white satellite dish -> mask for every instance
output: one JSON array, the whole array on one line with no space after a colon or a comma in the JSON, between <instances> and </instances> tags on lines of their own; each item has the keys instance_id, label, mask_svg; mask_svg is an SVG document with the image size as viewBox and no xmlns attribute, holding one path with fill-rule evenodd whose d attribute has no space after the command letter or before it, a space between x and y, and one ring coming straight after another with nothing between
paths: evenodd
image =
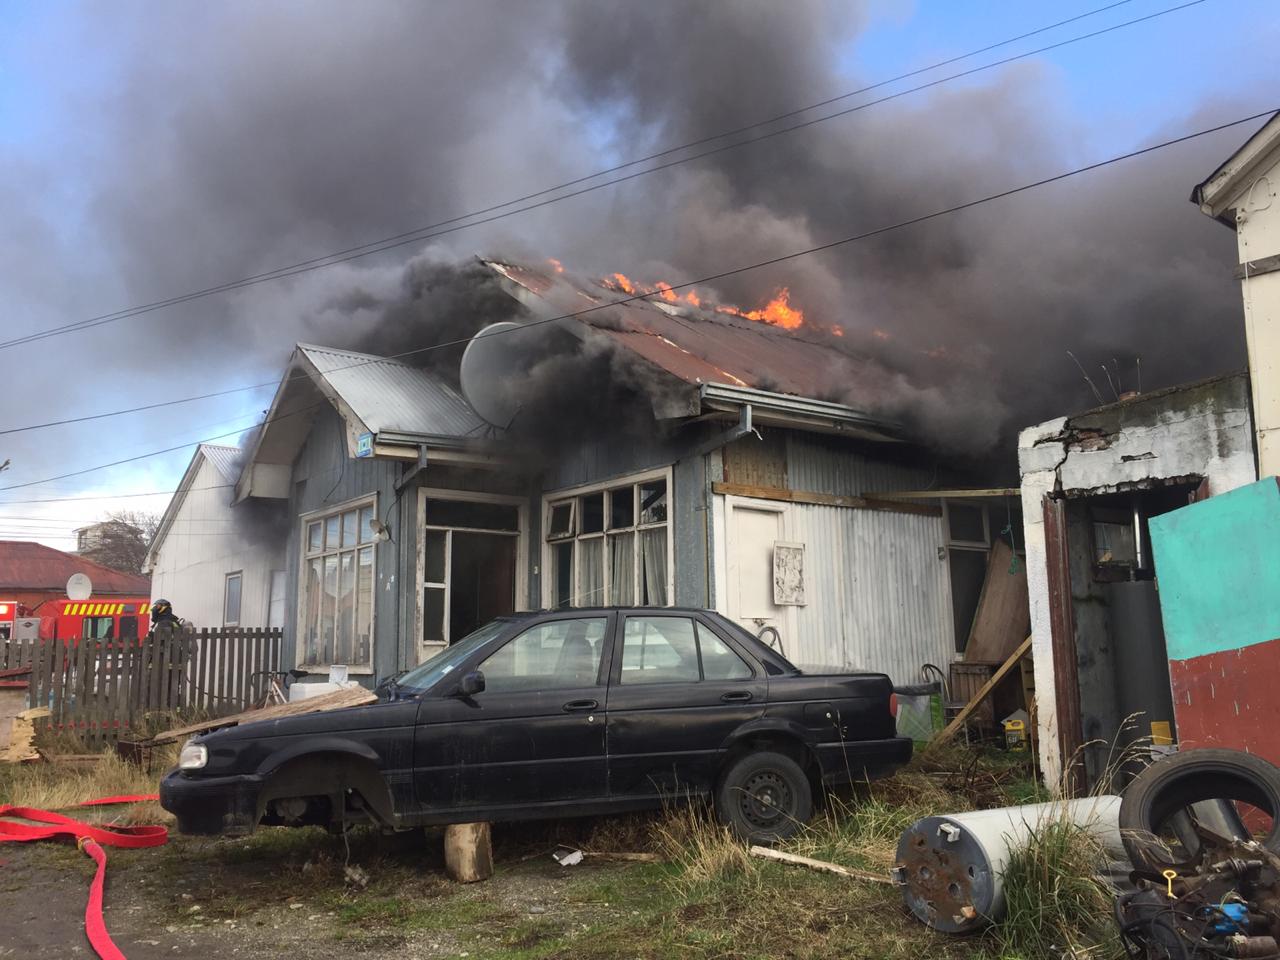
<instances>
[{"instance_id":1,"label":"white satellite dish","mask_svg":"<svg viewBox=\"0 0 1280 960\"><path fill-rule=\"evenodd\" d=\"M475 335L465 349L460 364L460 379L462 391L468 402L485 421L500 428L506 429L518 413L521 405L521 385L538 356L535 339L541 331L524 329L522 324L506 321L485 327Z\"/></svg>"},{"instance_id":2,"label":"white satellite dish","mask_svg":"<svg viewBox=\"0 0 1280 960\"><path fill-rule=\"evenodd\" d=\"M76 573L68 578L66 585L66 594L69 599L75 601L87 600L92 595L92 583L89 577L83 573Z\"/></svg>"}]
</instances>

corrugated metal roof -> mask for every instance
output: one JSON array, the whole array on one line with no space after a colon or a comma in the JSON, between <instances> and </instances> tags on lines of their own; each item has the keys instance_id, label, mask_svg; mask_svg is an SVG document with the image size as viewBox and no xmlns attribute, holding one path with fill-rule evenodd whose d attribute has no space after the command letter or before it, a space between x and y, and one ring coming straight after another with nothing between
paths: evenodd
<instances>
[{"instance_id":1,"label":"corrugated metal roof","mask_svg":"<svg viewBox=\"0 0 1280 960\"><path fill-rule=\"evenodd\" d=\"M376 434L385 432L427 437L461 438L480 435L487 426L459 393L433 373L398 361L365 354L299 343L298 349L369 430Z\"/></svg>"},{"instance_id":2,"label":"corrugated metal roof","mask_svg":"<svg viewBox=\"0 0 1280 960\"><path fill-rule=\"evenodd\" d=\"M209 444L200 444L200 451L214 467L222 478L233 485L238 479L242 457L242 451L237 447Z\"/></svg>"},{"instance_id":3,"label":"corrugated metal roof","mask_svg":"<svg viewBox=\"0 0 1280 960\"><path fill-rule=\"evenodd\" d=\"M573 320L608 338L687 384L715 383L812 398L816 384L858 383L867 362L838 349L830 338L784 330L764 322L695 307L685 303L668 303L655 296L576 316ZM487 260L488 266L522 288L521 301L545 316L566 316L618 298L619 294L600 285L565 272L549 274L527 266Z\"/></svg>"},{"instance_id":4,"label":"corrugated metal roof","mask_svg":"<svg viewBox=\"0 0 1280 960\"><path fill-rule=\"evenodd\" d=\"M63 590L68 579L75 573L84 573L92 580L94 596L106 594L150 596L150 579L146 576L123 573L84 558L34 542L0 541L0 592L23 590Z\"/></svg>"}]
</instances>

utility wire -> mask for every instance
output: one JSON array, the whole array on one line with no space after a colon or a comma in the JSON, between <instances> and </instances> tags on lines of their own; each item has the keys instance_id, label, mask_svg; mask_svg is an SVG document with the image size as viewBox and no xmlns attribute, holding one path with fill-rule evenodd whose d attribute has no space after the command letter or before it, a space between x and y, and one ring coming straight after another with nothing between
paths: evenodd
<instances>
[{"instance_id":1,"label":"utility wire","mask_svg":"<svg viewBox=\"0 0 1280 960\"><path fill-rule=\"evenodd\" d=\"M1278 109L1273 108L1154 144L942 209L775 257L672 285L666 289L678 290L708 283L793 260L916 225L1039 188L1273 115ZM193 446L240 432L232 432L53 477L0 487L0 491L19 489L76 476ZM520 326L520 330L578 317L660 295L657 291L628 296L573 312L534 320ZM449 347L468 342L469 338L458 338L395 355L400 357ZM286 414L264 420L262 426L303 413L328 401L322 400Z\"/></svg>"},{"instance_id":2,"label":"utility wire","mask_svg":"<svg viewBox=\"0 0 1280 960\"><path fill-rule=\"evenodd\" d=\"M670 161L622 176L487 216L480 215L522 202L516 199L396 235L237 280L29 334L0 343L2 349L94 327L216 294L301 274L509 217L686 163L799 130L949 82L1161 17L1203 3L1207 0L1190 0L1175 6L979 66L844 109ZM788 112L778 117L792 117L824 104L828 104L980 53L975 51L822 102ZM533 199L652 158L642 158L527 195L525 199ZM777 117L731 131L709 137L651 155L655 158L696 145L776 122ZM1120 5L1116 4L1022 35L1029 36ZM1022 38L1017 37L981 48L986 51Z\"/></svg>"},{"instance_id":3,"label":"utility wire","mask_svg":"<svg viewBox=\"0 0 1280 960\"><path fill-rule=\"evenodd\" d=\"M87 501L92 501L135 498L157 496L172 496L173 490L153 491L116 494L104 494L12 500L14 499L0 500L0 506ZM221 484L207 487L193 488L193 492L197 490L201 491L234 487L236 484Z\"/></svg>"}]
</instances>

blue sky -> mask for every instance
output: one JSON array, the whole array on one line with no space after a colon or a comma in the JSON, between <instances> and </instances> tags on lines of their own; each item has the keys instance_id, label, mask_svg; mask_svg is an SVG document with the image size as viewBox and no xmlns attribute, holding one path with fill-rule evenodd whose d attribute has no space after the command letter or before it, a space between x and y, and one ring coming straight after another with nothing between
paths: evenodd
<instances>
[{"instance_id":1,"label":"blue sky","mask_svg":"<svg viewBox=\"0 0 1280 960\"><path fill-rule=\"evenodd\" d=\"M50 235L0 232L4 244L38 241L54 251L47 274L33 269L0 285L7 334L14 335L125 306L131 302L109 251L91 228L93 171L111 137L113 100L131 74L140 34L137 29L115 28L100 7L0 0L0 172L16 180L28 173L33 187L19 187ZM1043 127L1070 129L1068 164L1116 153L1185 127L1197 113L1232 115L1274 105L1280 94L1274 51L1280 49L1280 20L1274 0L1207 0L1197 6L1035 58ZM815 100L871 80L883 79L1100 6L1104 3L873 1L863 9L867 24L848 48L828 89L813 90ZM50 429L39 446L14 447L23 454L0 478L0 487L248 426L270 400L270 389L177 407L172 416L132 415L86 427ZM0 537L31 534L64 548L69 541L54 533L115 507L162 509L166 497L20 505L15 500L103 495L170 489L186 467L190 451L180 451L130 465L10 492L0 491L0 517L31 511L32 523L0 520ZM236 368L211 363L203 377L144 377L123 394L81 389L60 390L38 409L0 413L0 430L41 419L71 416L269 379L280 373L276 359L255 359ZM1133 0L1105 13L949 68L946 73L1177 5ZM147 352L154 345L126 319L108 342L112 351ZM195 4L167 7L165 16L199 30L199 8ZM192 264L189 276L211 284L225 279L210 265ZM19 374L29 392L47 382L26 362ZM69 347L75 336L48 341L41 352L46 359ZM124 3L122 20L148 16L148 5ZM146 55L182 60L181 44ZM74 458L44 456L49 448L78 451ZM109 375L117 354L106 352L102 372ZM889 111L911 104L908 98L876 108ZM157 110L165 109L166 90L155 90ZM1241 130L1228 139L1241 143L1249 131ZM544 179L552 183L562 175L552 169ZM0 462L7 453L0 436Z\"/></svg>"}]
</instances>

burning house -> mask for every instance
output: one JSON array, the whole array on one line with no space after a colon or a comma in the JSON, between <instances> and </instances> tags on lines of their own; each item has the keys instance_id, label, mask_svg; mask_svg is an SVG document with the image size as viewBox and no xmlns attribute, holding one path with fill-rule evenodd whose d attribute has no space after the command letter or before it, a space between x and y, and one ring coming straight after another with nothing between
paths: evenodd
<instances>
[{"instance_id":1,"label":"burning house","mask_svg":"<svg viewBox=\"0 0 1280 960\"><path fill-rule=\"evenodd\" d=\"M465 269L472 282L486 287L484 318L451 317L430 335L398 329L373 352L298 344L236 481L237 511L272 502L285 512L286 645L299 665L320 673L333 663L379 678L410 666L495 616L518 609L621 604L713 606L755 633L766 631L794 661L882 669L899 682L915 681L923 663L946 664L963 647L981 580L953 586L947 504L935 498L893 499L888 494L929 490L944 476L932 451L910 441L903 425L849 402L861 387L858 359L831 347L836 331L811 331L785 290L757 311L712 303L698 292L641 286L620 274L599 281L575 277L554 261L540 268L483 259ZM960 538L984 560L996 527L980 504L965 506L979 531Z\"/></svg>"}]
</instances>

